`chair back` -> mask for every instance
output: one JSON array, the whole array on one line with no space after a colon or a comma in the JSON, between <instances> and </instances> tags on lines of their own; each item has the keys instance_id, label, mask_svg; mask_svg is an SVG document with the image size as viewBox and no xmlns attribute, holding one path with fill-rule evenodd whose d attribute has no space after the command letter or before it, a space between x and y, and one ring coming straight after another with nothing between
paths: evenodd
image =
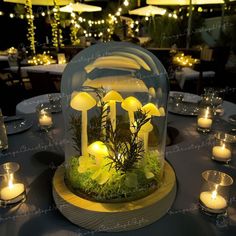
<instances>
[{"instance_id":1,"label":"chair back","mask_svg":"<svg viewBox=\"0 0 236 236\"><path fill-rule=\"evenodd\" d=\"M27 72L29 78L32 86L32 91L34 96L39 95L47 93L53 93L58 92L56 88L53 80L51 75L47 72Z\"/></svg>"},{"instance_id":2,"label":"chair back","mask_svg":"<svg viewBox=\"0 0 236 236\"><path fill-rule=\"evenodd\" d=\"M213 49L211 49L208 47L203 47L201 51L200 59L204 61L212 61L213 59Z\"/></svg>"}]
</instances>

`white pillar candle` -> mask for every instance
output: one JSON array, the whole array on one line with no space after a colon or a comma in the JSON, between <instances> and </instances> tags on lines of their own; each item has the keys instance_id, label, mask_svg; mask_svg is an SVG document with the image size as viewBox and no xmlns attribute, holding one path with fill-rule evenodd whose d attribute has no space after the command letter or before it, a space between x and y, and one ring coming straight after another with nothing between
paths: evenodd
<instances>
[{"instance_id":1,"label":"white pillar candle","mask_svg":"<svg viewBox=\"0 0 236 236\"><path fill-rule=\"evenodd\" d=\"M40 125L44 126L48 126L52 125L52 117L51 117L46 114L42 114L44 115L40 116L39 121Z\"/></svg>"},{"instance_id":2,"label":"white pillar candle","mask_svg":"<svg viewBox=\"0 0 236 236\"><path fill-rule=\"evenodd\" d=\"M24 185L20 183L15 183L17 184L10 184L7 186L2 188L0 192L0 198L5 201L10 200L15 198L24 192Z\"/></svg>"},{"instance_id":3,"label":"white pillar candle","mask_svg":"<svg viewBox=\"0 0 236 236\"><path fill-rule=\"evenodd\" d=\"M202 117L204 118L199 118L198 121L198 126L202 128L210 128L212 124L212 119L206 118Z\"/></svg>"},{"instance_id":4,"label":"white pillar candle","mask_svg":"<svg viewBox=\"0 0 236 236\"><path fill-rule=\"evenodd\" d=\"M212 153L214 157L214 159L221 161L226 161L230 159L231 159L231 152L227 147L226 149L225 145L221 145L223 146L214 146L212 150Z\"/></svg>"},{"instance_id":5,"label":"white pillar candle","mask_svg":"<svg viewBox=\"0 0 236 236\"><path fill-rule=\"evenodd\" d=\"M220 195L215 191L211 192L209 191L205 191L200 194L200 199L203 204L208 208L214 212L216 212L225 209L227 207L227 203L225 199L225 198Z\"/></svg>"}]
</instances>

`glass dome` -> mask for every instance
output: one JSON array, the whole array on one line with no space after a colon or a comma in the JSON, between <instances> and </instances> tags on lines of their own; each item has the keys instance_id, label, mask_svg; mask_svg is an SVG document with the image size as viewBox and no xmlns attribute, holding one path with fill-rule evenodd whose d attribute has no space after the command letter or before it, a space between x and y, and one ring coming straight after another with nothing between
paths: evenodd
<instances>
[{"instance_id":1,"label":"glass dome","mask_svg":"<svg viewBox=\"0 0 236 236\"><path fill-rule=\"evenodd\" d=\"M66 162L65 182L73 193L88 199L103 202L116 201L114 202L134 200L145 196L156 190L162 183L165 153L167 117L167 103L169 88L167 74L162 64L152 53L136 45L122 42L110 42L95 45L83 50L74 57L67 66L63 74L61 86L62 100L62 108L65 122L66 144L65 150Z\"/></svg>"}]
</instances>

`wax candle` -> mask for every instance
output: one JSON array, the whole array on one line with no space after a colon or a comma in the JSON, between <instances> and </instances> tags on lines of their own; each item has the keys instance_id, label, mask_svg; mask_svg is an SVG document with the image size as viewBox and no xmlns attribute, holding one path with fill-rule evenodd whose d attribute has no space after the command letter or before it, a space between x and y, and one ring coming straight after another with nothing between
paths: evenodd
<instances>
[{"instance_id":1,"label":"wax candle","mask_svg":"<svg viewBox=\"0 0 236 236\"><path fill-rule=\"evenodd\" d=\"M52 125L52 117L48 116L47 114L43 114L43 115L39 117L39 121L40 125L44 126L48 126Z\"/></svg>"},{"instance_id":2,"label":"wax candle","mask_svg":"<svg viewBox=\"0 0 236 236\"><path fill-rule=\"evenodd\" d=\"M211 192L209 191L205 191L200 194L200 199L203 204L209 209L209 211L215 212L219 212L223 210L227 207L227 203L225 199L225 198L220 195L215 191Z\"/></svg>"},{"instance_id":3,"label":"wax candle","mask_svg":"<svg viewBox=\"0 0 236 236\"><path fill-rule=\"evenodd\" d=\"M206 118L203 117L202 119L202 117L198 119L198 126L202 128L210 128L212 124L212 119Z\"/></svg>"},{"instance_id":4,"label":"wax candle","mask_svg":"<svg viewBox=\"0 0 236 236\"><path fill-rule=\"evenodd\" d=\"M20 183L15 183L17 184L10 184L7 186L2 188L0 192L0 198L5 201L10 200L15 198L24 192L24 185Z\"/></svg>"},{"instance_id":5,"label":"wax candle","mask_svg":"<svg viewBox=\"0 0 236 236\"><path fill-rule=\"evenodd\" d=\"M215 159L221 161L226 161L231 159L231 151L227 148L226 148L224 144L221 146L214 146L212 150L212 154L214 158Z\"/></svg>"}]
</instances>

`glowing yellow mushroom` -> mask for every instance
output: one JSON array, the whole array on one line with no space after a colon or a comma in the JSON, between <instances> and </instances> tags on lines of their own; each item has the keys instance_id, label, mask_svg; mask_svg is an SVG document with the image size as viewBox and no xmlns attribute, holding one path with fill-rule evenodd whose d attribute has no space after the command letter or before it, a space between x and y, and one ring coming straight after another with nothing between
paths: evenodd
<instances>
[{"instance_id":1,"label":"glowing yellow mushroom","mask_svg":"<svg viewBox=\"0 0 236 236\"><path fill-rule=\"evenodd\" d=\"M100 164L101 158L106 157L109 155L107 147L103 142L99 141L96 141L94 142L88 146L87 151L90 154L94 156L95 156L96 160L97 165L99 162Z\"/></svg>"},{"instance_id":2,"label":"glowing yellow mushroom","mask_svg":"<svg viewBox=\"0 0 236 236\"><path fill-rule=\"evenodd\" d=\"M153 126L150 122L149 120L148 122L143 125L140 130L138 135L143 139L144 145L144 151L147 152L148 150L148 143L149 133L153 130Z\"/></svg>"},{"instance_id":3,"label":"glowing yellow mushroom","mask_svg":"<svg viewBox=\"0 0 236 236\"><path fill-rule=\"evenodd\" d=\"M158 106L156 106L152 103L148 103L142 107L141 110L148 116L146 117L157 116L161 116L161 114L157 107Z\"/></svg>"},{"instance_id":4,"label":"glowing yellow mushroom","mask_svg":"<svg viewBox=\"0 0 236 236\"><path fill-rule=\"evenodd\" d=\"M122 102L123 100L122 96L117 92L113 90L109 91L104 97L103 100L104 102L108 102L110 107L110 118L113 130L114 132L116 128L116 102Z\"/></svg>"},{"instance_id":5,"label":"glowing yellow mushroom","mask_svg":"<svg viewBox=\"0 0 236 236\"><path fill-rule=\"evenodd\" d=\"M87 156L87 145L88 141L87 128L87 111L89 110L96 105L96 100L89 94L85 92L73 92L71 97L70 106L74 109L82 112L82 120L81 127L82 125L81 139L82 145L81 143L82 149L82 154L83 156Z\"/></svg>"},{"instance_id":6,"label":"glowing yellow mushroom","mask_svg":"<svg viewBox=\"0 0 236 236\"><path fill-rule=\"evenodd\" d=\"M142 105L139 101L139 100L132 96L129 97L128 97L121 103L121 107L128 112L130 123L130 128L131 132L134 132L135 121L134 120L134 112L137 111L139 110L137 109L141 109Z\"/></svg>"}]
</instances>

